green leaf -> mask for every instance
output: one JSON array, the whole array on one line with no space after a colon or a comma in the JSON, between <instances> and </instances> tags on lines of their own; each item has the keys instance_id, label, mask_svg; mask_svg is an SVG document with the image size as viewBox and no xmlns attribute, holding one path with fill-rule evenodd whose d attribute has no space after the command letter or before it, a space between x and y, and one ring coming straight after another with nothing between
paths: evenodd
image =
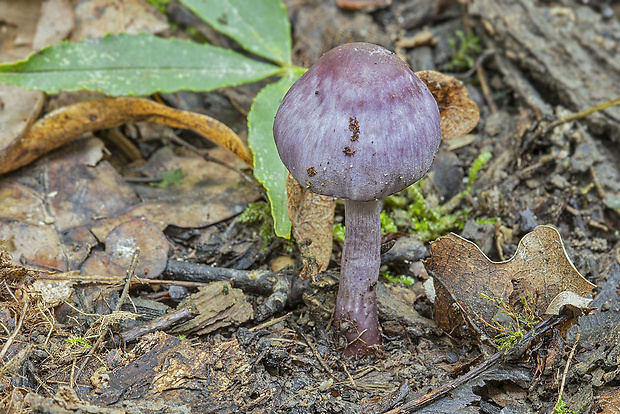
<instances>
[{"instance_id":1,"label":"green leaf","mask_svg":"<svg viewBox=\"0 0 620 414\"><path fill-rule=\"evenodd\" d=\"M287 213L286 182L288 171L280 159L275 144L273 134L273 124L276 112L285 94L302 73L294 72L274 83L268 85L259 92L255 98L248 117L248 125L249 129L248 142L254 155L254 174L258 181L265 187L272 209L272 214L274 222L276 236L289 238L291 229L291 223Z\"/></svg>"},{"instance_id":2,"label":"green leaf","mask_svg":"<svg viewBox=\"0 0 620 414\"><path fill-rule=\"evenodd\" d=\"M180 1L216 30L230 37L239 43L245 50L278 63L287 65L291 63L291 50L292 46L289 23L285 7L280 0L182 0Z\"/></svg>"},{"instance_id":3,"label":"green leaf","mask_svg":"<svg viewBox=\"0 0 620 414\"><path fill-rule=\"evenodd\" d=\"M23 61L0 65L0 82L53 93L85 89L98 90L110 95L146 95L158 92L174 92L182 89L205 91L252 82L278 74L282 69L274 65L256 61L229 50L178 39L165 39L146 34L134 35L107 35L100 39L86 40L77 44L64 42L46 48Z\"/></svg>"}]
</instances>

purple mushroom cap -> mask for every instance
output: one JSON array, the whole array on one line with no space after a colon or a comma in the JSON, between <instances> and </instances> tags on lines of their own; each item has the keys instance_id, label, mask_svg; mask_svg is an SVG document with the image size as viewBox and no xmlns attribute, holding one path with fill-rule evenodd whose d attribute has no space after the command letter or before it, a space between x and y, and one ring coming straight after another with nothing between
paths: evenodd
<instances>
[{"instance_id":1,"label":"purple mushroom cap","mask_svg":"<svg viewBox=\"0 0 620 414\"><path fill-rule=\"evenodd\" d=\"M404 189L421 178L429 169L441 140L440 117L436 101L426 86L401 59L391 52L379 46L365 43L350 43L335 48L325 54L293 85L285 96L275 118L274 135L277 148L283 162L297 181L315 193L360 201L368 201L385 197Z\"/></svg>"}]
</instances>

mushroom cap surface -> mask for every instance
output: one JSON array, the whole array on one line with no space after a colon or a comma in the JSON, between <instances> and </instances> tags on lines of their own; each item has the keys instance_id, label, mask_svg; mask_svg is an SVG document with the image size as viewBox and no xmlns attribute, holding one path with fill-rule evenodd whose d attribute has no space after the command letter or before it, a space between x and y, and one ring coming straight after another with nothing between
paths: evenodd
<instances>
[{"instance_id":1,"label":"mushroom cap surface","mask_svg":"<svg viewBox=\"0 0 620 414\"><path fill-rule=\"evenodd\" d=\"M348 43L335 48L326 53L293 85L285 96L276 115L273 132L280 157L294 178L312 191L320 194L361 201L379 199L399 191L419 180L429 169L441 140L440 116L436 101L426 86L401 59L387 49L369 43Z\"/></svg>"}]
</instances>

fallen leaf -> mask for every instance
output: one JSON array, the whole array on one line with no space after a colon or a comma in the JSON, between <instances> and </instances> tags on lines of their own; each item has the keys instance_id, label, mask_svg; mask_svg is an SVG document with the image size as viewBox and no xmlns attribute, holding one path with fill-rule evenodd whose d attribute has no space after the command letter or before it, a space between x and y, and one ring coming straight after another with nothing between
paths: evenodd
<instances>
[{"instance_id":1,"label":"fallen leaf","mask_svg":"<svg viewBox=\"0 0 620 414\"><path fill-rule=\"evenodd\" d=\"M95 137L75 140L30 166L0 178L0 239L6 239L15 264L26 264L64 271L79 269L90 254L97 256L104 253L91 251L99 242L104 243L113 229L137 217L144 217L157 225L159 233L169 225L185 228L206 226L239 214L249 202L256 200L260 195L253 185L242 179L236 171L214 162L209 162L198 156L177 156L167 146L154 154L142 170L145 175L157 178L162 171L171 171L180 168L184 171L183 182L177 186L158 188L143 184L129 185L107 161L102 161L103 143ZM123 264L114 271L124 274L127 269ZM151 236L144 236L147 243Z\"/></svg>"},{"instance_id":2,"label":"fallen leaf","mask_svg":"<svg viewBox=\"0 0 620 414\"><path fill-rule=\"evenodd\" d=\"M169 245L167 239L159 228L149 221L142 218L136 218L118 226L109 233L105 240L105 252L96 251L91 253L90 257L85 261L82 267L82 273L86 274L110 276L119 275L125 275L130 268L134 254L139 248L138 264L135 270L135 275L140 278L157 278L164 270L167 263Z\"/></svg>"},{"instance_id":3,"label":"fallen leaf","mask_svg":"<svg viewBox=\"0 0 620 414\"><path fill-rule=\"evenodd\" d=\"M573 309L582 310L588 310L588 307L592 301L592 299L585 298L572 291L565 291L561 292L553 298L544 313L548 315L559 315L561 310L564 306L568 306ZM583 314L581 312L576 316L580 316Z\"/></svg>"},{"instance_id":4,"label":"fallen leaf","mask_svg":"<svg viewBox=\"0 0 620 414\"><path fill-rule=\"evenodd\" d=\"M73 10L69 0L48 0L42 2L41 7L40 15L32 43L32 48L38 51L44 47L61 41L67 38L74 28L75 24Z\"/></svg>"},{"instance_id":5,"label":"fallen leaf","mask_svg":"<svg viewBox=\"0 0 620 414\"><path fill-rule=\"evenodd\" d=\"M302 269L299 276L304 280L310 277L315 277L317 273L327 269L331 257L333 242L333 228L336 199L314 193L303 187L288 173L286 186L287 192L287 205L288 215L292 223L292 230L302 257Z\"/></svg>"},{"instance_id":6,"label":"fallen leaf","mask_svg":"<svg viewBox=\"0 0 620 414\"><path fill-rule=\"evenodd\" d=\"M451 76L435 71L425 70L425 71L414 72L427 86L437 102L440 111L441 121L442 139L447 140L467 134L478 124L479 118L479 110L476 104L469 96L463 83L459 80Z\"/></svg>"},{"instance_id":7,"label":"fallen leaf","mask_svg":"<svg viewBox=\"0 0 620 414\"><path fill-rule=\"evenodd\" d=\"M55 110L33 124L31 128L22 136L16 137L0 150L0 174L15 170L87 132L110 128L139 121L153 122L176 128L190 129L225 147L243 159L248 165L252 165L252 155L247 147L235 132L220 122L208 116L191 112L177 110L145 99L133 98L104 98L75 104Z\"/></svg>"},{"instance_id":8,"label":"fallen leaf","mask_svg":"<svg viewBox=\"0 0 620 414\"><path fill-rule=\"evenodd\" d=\"M99 220L91 229L101 241L112 228L132 217L142 216L156 224L162 230L171 225L183 228L204 227L227 219L242 212L247 204L258 199L261 194L237 173L223 165L207 161L197 155L183 156L175 155L169 147L163 147L151 156L147 164L139 170L147 176L158 177L164 172L181 169L184 175L180 185L160 188L145 184L133 184L133 189L142 201L110 218Z\"/></svg>"},{"instance_id":9,"label":"fallen leaf","mask_svg":"<svg viewBox=\"0 0 620 414\"><path fill-rule=\"evenodd\" d=\"M7 240L5 247L7 251L12 257L12 262L17 265L20 264L28 264L49 269L64 271L68 271L68 262L64 252L64 247L57 233L50 227L43 224L39 225L22 222L7 221L0 219L0 240Z\"/></svg>"},{"instance_id":10,"label":"fallen leaf","mask_svg":"<svg viewBox=\"0 0 620 414\"><path fill-rule=\"evenodd\" d=\"M29 91L16 86L4 85L0 85L0 154L4 153L13 142L21 137L24 133L32 124L38 116L41 111L43 104L45 95L39 91Z\"/></svg>"},{"instance_id":11,"label":"fallen leaf","mask_svg":"<svg viewBox=\"0 0 620 414\"><path fill-rule=\"evenodd\" d=\"M465 333L459 331L466 325L475 332L493 337L497 332L487 325L499 311L494 301L482 299L480 293L495 299L501 299L517 310L521 308L521 298L526 298L533 308L534 314L540 316L544 315L552 301L560 292L569 291L581 297L586 297L595 286L586 280L575 268L566 253L560 235L556 229L550 226L538 226L530 233L523 237L514 256L510 259L503 262L493 262L473 243L454 234L441 237L431 244L431 258L426 261L425 266L434 279L436 293L435 306L435 318L440 327L448 332Z\"/></svg>"},{"instance_id":12,"label":"fallen leaf","mask_svg":"<svg viewBox=\"0 0 620 414\"><path fill-rule=\"evenodd\" d=\"M167 20L157 9L147 2L142 0L124 0L120 2L116 0L81 0L75 5L76 27L71 36L71 41L78 41L88 38L100 38L109 33L118 33L123 32L131 34L146 33L157 34L163 32L169 28Z\"/></svg>"}]
</instances>

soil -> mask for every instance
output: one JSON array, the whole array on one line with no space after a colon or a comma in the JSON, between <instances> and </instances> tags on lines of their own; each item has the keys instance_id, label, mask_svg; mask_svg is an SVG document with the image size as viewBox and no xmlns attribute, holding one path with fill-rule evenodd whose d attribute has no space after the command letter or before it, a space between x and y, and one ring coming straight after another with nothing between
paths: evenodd
<instances>
[{"instance_id":1,"label":"soil","mask_svg":"<svg viewBox=\"0 0 620 414\"><path fill-rule=\"evenodd\" d=\"M434 321L435 310L424 285L429 278L422 261L430 255L429 244L403 237L383 257L382 268L414 278L410 285L380 281L378 291L383 343L373 354L361 357L343 356L343 337L330 326L337 285L341 245L336 242L328 270L304 281L299 278L299 254L294 244L274 238L265 243L258 224L244 224L233 218L201 229L168 226L165 234L173 249L163 278L173 282L130 285L119 279L110 284L75 284L72 303L45 310L19 296L24 282L35 283L31 272L4 262L0 292L1 343L9 343L0 372L0 406L11 412L72 413L359 413L414 412L400 407L464 375L497 352L478 338L457 336L441 330ZM558 228L569 258L584 277L596 285L590 306L596 309L568 332L552 328L439 399L415 411L426 413L551 413L557 402L559 389L570 412L620 413L620 219L620 110L618 106L550 128L552 122L620 97L620 8L613 2L506 0L434 1L402 0L383 7L345 11L329 0L287 0L287 7L293 30L294 63L307 66L332 47L350 41L373 42L397 51L417 70L431 69L450 73L464 82L480 109L480 122L471 134L443 142L425 190L430 201L444 202L465 188L467 169L480 154L489 151L494 155L476 180L472 194L460 206L472 209L465 224L454 232L476 243L491 260L508 260L516 251L520 239L542 223ZM180 108L192 108L222 121L243 136L247 130L245 115L260 84L204 94L184 92L163 98ZM456 50L449 43L458 29L479 37L481 48L471 68L454 66ZM195 24L209 38L217 35L198 24L184 8L174 2L167 7L170 18L179 25ZM436 40L409 48L406 40L425 30ZM337 221L342 220L343 208L337 205ZM128 313L143 315L134 320Z\"/></svg>"}]
</instances>

